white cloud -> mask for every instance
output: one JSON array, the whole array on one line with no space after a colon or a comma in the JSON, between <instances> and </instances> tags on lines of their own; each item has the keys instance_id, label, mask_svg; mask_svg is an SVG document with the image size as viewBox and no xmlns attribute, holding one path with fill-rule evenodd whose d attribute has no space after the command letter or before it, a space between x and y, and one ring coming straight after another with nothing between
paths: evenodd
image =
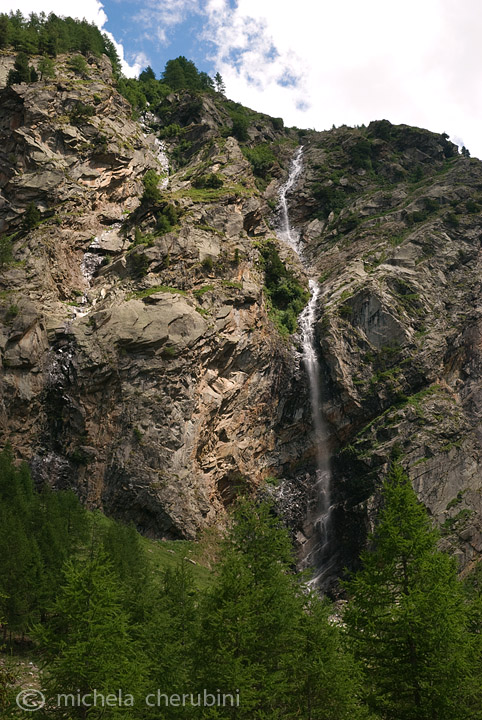
<instances>
[{"instance_id":1,"label":"white cloud","mask_svg":"<svg viewBox=\"0 0 482 720\"><path fill-rule=\"evenodd\" d=\"M201 12L198 0L143 0L143 7L135 14L133 19L140 24L149 29L144 33L144 37L149 40L156 40L160 47L169 46L171 33L175 26L183 22L189 14Z\"/></svg>"},{"instance_id":2,"label":"white cloud","mask_svg":"<svg viewBox=\"0 0 482 720\"><path fill-rule=\"evenodd\" d=\"M137 77L143 68L145 68L149 63L147 56L142 52L137 53L132 60L132 64L129 64L126 60L124 54L124 47L116 41L113 35L108 31L104 30L105 34L108 36L115 46L120 59L122 72L127 77Z\"/></svg>"},{"instance_id":3,"label":"white cloud","mask_svg":"<svg viewBox=\"0 0 482 720\"><path fill-rule=\"evenodd\" d=\"M407 0L401 5L379 0L346 0L342 4L325 1L298 0L295 6L275 0L239 0L234 8L225 0L208 0L205 6L209 19L205 34L215 45L215 62L225 81L229 96L259 110L284 117L288 124L325 129L334 124L362 124L374 119L386 118L396 123L412 124L463 137L472 153L482 158L482 141L479 137L479 126L482 113L482 89L479 78L482 61L482 10L477 0ZM284 87L279 82L288 73L298 80Z\"/></svg>"},{"instance_id":4,"label":"white cloud","mask_svg":"<svg viewBox=\"0 0 482 720\"><path fill-rule=\"evenodd\" d=\"M135 77L147 63L145 56L141 54L135 58L132 66L126 61L123 46L115 41L111 33L105 30L104 26L108 19L100 0L83 0L80 7L66 7L65 0L2 0L2 12L7 12L20 10L26 18L31 13L44 13L48 14L52 12L60 16L69 16L84 19L97 25L113 41L121 60L122 70L127 77Z\"/></svg>"}]
</instances>

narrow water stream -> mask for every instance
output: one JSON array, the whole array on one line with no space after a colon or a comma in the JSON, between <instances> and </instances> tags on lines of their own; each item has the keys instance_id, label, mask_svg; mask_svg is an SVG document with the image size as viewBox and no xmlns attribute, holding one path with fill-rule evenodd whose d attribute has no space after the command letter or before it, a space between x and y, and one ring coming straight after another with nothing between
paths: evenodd
<instances>
[{"instance_id":1,"label":"narrow water stream","mask_svg":"<svg viewBox=\"0 0 482 720\"><path fill-rule=\"evenodd\" d=\"M330 550L329 545L331 506L331 486L330 457L327 442L328 432L321 408L322 390L320 385L321 375L316 346L315 330L317 315L317 307L320 290L317 280L311 276L309 283L311 297L309 302L299 317L303 363L308 381L316 454L316 480L314 484L307 523L307 541L303 547L302 565L314 569L313 584L321 585L330 565ZM313 275L313 271L304 257L300 242L299 233L291 226L288 202L288 195L295 186L303 166L303 150L301 146L296 152L291 165L288 179L281 187L279 193L279 236L296 252L308 275Z\"/></svg>"}]
</instances>

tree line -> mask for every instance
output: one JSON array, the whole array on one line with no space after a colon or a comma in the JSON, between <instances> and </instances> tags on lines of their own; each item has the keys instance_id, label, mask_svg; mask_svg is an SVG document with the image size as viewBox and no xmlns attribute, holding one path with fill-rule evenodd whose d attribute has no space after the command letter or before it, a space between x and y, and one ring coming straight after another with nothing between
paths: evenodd
<instances>
[{"instance_id":1,"label":"tree line","mask_svg":"<svg viewBox=\"0 0 482 720\"><path fill-rule=\"evenodd\" d=\"M111 40L93 24L68 17L59 17L53 13L48 15L32 13L26 19L19 10L11 14L0 13L0 50L11 46L16 51L31 55L44 55L54 58L60 53L78 52L84 55L91 53L97 56L105 54L110 58L115 68L119 69L120 65L118 56Z\"/></svg>"},{"instance_id":2,"label":"tree line","mask_svg":"<svg viewBox=\"0 0 482 720\"><path fill-rule=\"evenodd\" d=\"M27 466L16 467L10 450L0 454L0 611L6 640L11 632L30 634L41 666L41 685L48 699L67 693L79 698L95 691L105 697L120 690L136 699L132 706L56 707L53 701L35 715L40 718L120 718L140 720L159 718L354 720L458 720L481 717L481 609L480 572L462 583L451 558L437 549L438 537L399 463L393 463L383 489L384 507L370 546L363 554L361 569L345 582L346 599L338 609L307 587L306 576L296 573L291 538L268 503L239 500L207 588L197 586L190 565L184 562L174 569L156 568L135 529L120 524L99 522L99 517L86 512L72 493L34 489ZM0 672L2 718L14 712L12 678L5 669ZM166 704L164 697L203 696L228 699L226 705ZM145 697L155 698L158 688L162 694L159 707L146 705Z\"/></svg>"},{"instance_id":3,"label":"tree line","mask_svg":"<svg viewBox=\"0 0 482 720\"><path fill-rule=\"evenodd\" d=\"M79 53L84 56L91 55L99 57L104 53L111 61L119 91L131 104L134 110L142 112L150 105L156 107L171 91L190 90L196 92L225 92L225 86L219 71L212 79L205 71L199 71L194 62L182 56L168 61L158 80L150 65L141 73L138 79L128 79L122 76L119 57L113 42L93 24L68 17L59 17L54 14L32 13L27 19L18 11L10 14L0 13L0 49L11 47L17 52L15 67L9 77L9 84L24 82L35 82L40 79L53 77L53 58L62 53ZM28 64L31 55L42 55L41 66L36 69Z\"/></svg>"}]
</instances>

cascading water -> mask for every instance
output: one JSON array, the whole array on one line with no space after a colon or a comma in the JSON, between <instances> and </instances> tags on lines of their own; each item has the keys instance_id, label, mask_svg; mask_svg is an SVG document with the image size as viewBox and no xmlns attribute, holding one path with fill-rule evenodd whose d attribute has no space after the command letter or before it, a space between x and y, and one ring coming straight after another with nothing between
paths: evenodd
<instances>
[{"instance_id":1,"label":"cascading water","mask_svg":"<svg viewBox=\"0 0 482 720\"><path fill-rule=\"evenodd\" d=\"M289 216L289 212L287 200L287 196L294 186L302 169L302 159L303 147L301 146L296 152L292 162L288 178L286 182L281 187L279 193L280 222L279 233L280 237L293 249L302 261L302 256L301 249L299 245L299 235L291 226Z\"/></svg>"},{"instance_id":2,"label":"cascading water","mask_svg":"<svg viewBox=\"0 0 482 720\"><path fill-rule=\"evenodd\" d=\"M299 323L301 334L302 358L309 384L312 418L315 437L317 466L313 497L310 504L308 523L310 527L309 538L303 548L303 566L316 568L316 574L311 583L321 584L329 566L329 527L331 511L330 498L330 489L331 481L329 452L327 442L327 430L321 408L320 367L316 350L315 326L316 322L316 311L320 289L316 279L310 278L309 285L311 296L308 304L299 317ZM278 234L296 252L309 274L310 268L303 255L299 234L291 225L287 197L295 185L303 167L303 150L301 146L296 152L292 162L288 178L279 190L279 213L280 221Z\"/></svg>"}]
</instances>

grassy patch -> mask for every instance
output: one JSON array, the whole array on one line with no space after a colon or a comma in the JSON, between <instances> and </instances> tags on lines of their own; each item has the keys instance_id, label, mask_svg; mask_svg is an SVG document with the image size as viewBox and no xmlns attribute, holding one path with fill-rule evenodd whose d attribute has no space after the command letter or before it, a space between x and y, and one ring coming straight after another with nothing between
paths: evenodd
<instances>
[{"instance_id":1,"label":"grassy patch","mask_svg":"<svg viewBox=\"0 0 482 720\"><path fill-rule=\"evenodd\" d=\"M208 188L202 189L192 188L180 190L176 194L177 197L188 197L195 202L214 202L223 197L231 195L246 196L251 196L255 190L251 190L240 184L228 186L216 189Z\"/></svg>"},{"instance_id":2,"label":"grassy patch","mask_svg":"<svg viewBox=\"0 0 482 720\"><path fill-rule=\"evenodd\" d=\"M149 296L159 292L163 292L170 293L174 294L187 295L186 291L177 288L161 285L155 286L145 289L136 291L131 293L127 296L127 300L136 299L142 299Z\"/></svg>"},{"instance_id":3,"label":"grassy patch","mask_svg":"<svg viewBox=\"0 0 482 720\"><path fill-rule=\"evenodd\" d=\"M240 290L244 289L242 283L234 281L228 281L224 280L223 279L222 284L225 288L231 288Z\"/></svg>"},{"instance_id":4,"label":"grassy patch","mask_svg":"<svg viewBox=\"0 0 482 720\"><path fill-rule=\"evenodd\" d=\"M207 284L193 291L193 295L197 298L203 297L202 296L206 293L215 290L215 289L214 285L208 284Z\"/></svg>"}]
</instances>

